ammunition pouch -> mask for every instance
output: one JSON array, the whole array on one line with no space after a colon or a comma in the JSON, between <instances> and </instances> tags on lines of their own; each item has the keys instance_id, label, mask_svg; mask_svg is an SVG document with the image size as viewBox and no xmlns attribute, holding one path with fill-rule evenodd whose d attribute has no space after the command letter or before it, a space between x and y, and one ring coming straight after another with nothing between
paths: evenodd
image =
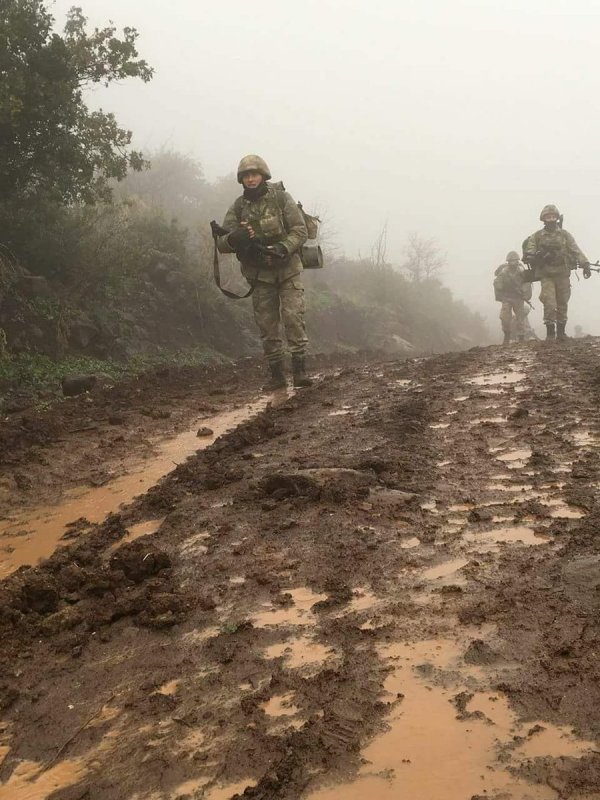
<instances>
[{"instance_id":1,"label":"ammunition pouch","mask_svg":"<svg viewBox=\"0 0 600 800\"><path fill-rule=\"evenodd\" d=\"M304 269L319 269L324 267L324 262L322 250L316 239L314 240L309 239L301 248L300 252L300 256Z\"/></svg>"}]
</instances>

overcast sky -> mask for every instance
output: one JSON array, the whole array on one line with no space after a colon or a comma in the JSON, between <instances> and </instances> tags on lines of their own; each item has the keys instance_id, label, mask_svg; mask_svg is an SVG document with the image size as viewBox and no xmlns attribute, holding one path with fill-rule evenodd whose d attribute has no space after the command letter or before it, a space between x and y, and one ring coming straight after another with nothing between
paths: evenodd
<instances>
[{"instance_id":1,"label":"overcast sky","mask_svg":"<svg viewBox=\"0 0 600 800\"><path fill-rule=\"evenodd\" d=\"M157 70L147 86L136 80L95 92L90 104L115 112L122 125L134 130L136 147L151 149L167 146L200 159L209 180L233 171L242 155L256 151L270 163L274 179L282 179L293 196L308 207L327 209L346 255L367 254L384 223L388 221L388 259L400 263L407 231L437 238L449 261L443 279L455 292L497 324L491 284L494 268L537 227L541 206L555 202L565 215L565 225L591 260L600 259L600 3L596 0L372 0L303 0L294 3L281 0L174 0L170 3L147 0L77 0L92 23L137 27L140 53ZM587 281L574 280L569 325L580 323L589 331L600 335L600 274ZM57 0L51 8L61 26L71 2ZM541 324L541 304L536 300L533 321Z\"/></svg>"}]
</instances>

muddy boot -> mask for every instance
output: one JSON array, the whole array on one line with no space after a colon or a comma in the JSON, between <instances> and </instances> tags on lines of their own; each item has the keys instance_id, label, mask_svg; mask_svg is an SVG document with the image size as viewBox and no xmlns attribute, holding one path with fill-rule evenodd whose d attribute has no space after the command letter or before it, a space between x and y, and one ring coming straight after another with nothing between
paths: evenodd
<instances>
[{"instance_id":1,"label":"muddy boot","mask_svg":"<svg viewBox=\"0 0 600 800\"><path fill-rule=\"evenodd\" d=\"M510 343L511 339L510 332L504 332L503 344L506 345Z\"/></svg>"},{"instance_id":2,"label":"muddy boot","mask_svg":"<svg viewBox=\"0 0 600 800\"><path fill-rule=\"evenodd\" d=\"M269 362L269 367L271 374L271 379L262 387L266 391L275 391L286 387L287 386L283 368L283 361L278 361L274 362Z\"/></svg>"},{"instance_id":3,"label":"muddy boot","mask_svg":"<svg viewBox=\"0 0 600 800\"><path fill-rule=\"evenodd\" d=\"M305 370L304 355L292 355L292 362L293 384L295 388L306 388L312 386L312 380L306 375Z\"/></svg>"},{"instance_id":4,"label":"muddy boot","mask_svg":"<svg viewBox=\"0 0 600 800\"><path fill-rule=\"evenodd\" d=\"M566 323L564 322L558 322L557 325L557 329L556 338L562 340L567 339L568 337L565 331Z\"/></svg>"},{"instance_id":5,"label":"muddy boot","mask_svg":"<svg viewBox=\"0 0 600 800\"><path fill-rule=\"evenodd\" d=\"M545 323L546 327L546 340L554 340L556 337L556 333L555 324L553 323Z\"/></svg>"}]
</instances>

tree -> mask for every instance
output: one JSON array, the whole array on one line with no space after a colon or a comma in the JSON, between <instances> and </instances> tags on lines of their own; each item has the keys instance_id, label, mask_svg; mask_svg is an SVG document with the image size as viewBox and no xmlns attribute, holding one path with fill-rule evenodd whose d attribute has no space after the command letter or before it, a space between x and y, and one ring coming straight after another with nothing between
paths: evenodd
<instances>
[{"instance_id":1,"label":"tree","mask_svg":"<svg viewBox=\"0 0 600 800\"><path fill-rule=\"evenodd\" d=\"M84 89L93 84L108 86L112 81L139 76L145 83L151 79L153 71L144 60L137 58L136 42L138 35L134 28L124 28L122 38L118 38L113 24L89 33L85 30L87 21L80 8L71 8L62 37L52 30L54 20L47 10L44 0L2 0L2 14L0 18L0 207L24 208L45 199L55 203L93 202L110 198L110 179L122 179L130 168L141 169L144 164L141 153L129 150L131 132L119 127L113 114L88 109L83 98Z\"/></svg>"},{"instance_id":2,"label":"tree","mask_svg":"<svg viewBox=\"0 0 600 800\"><path fill-rule=\"evenodd\" d=\"M426 239L416 232L410 232L407 237L407 243L404 249L405 258L402 267L413 281L418 282L438 277L446 263L446 257L441 252L435 239Z\"/></svg>"}]
</instances>

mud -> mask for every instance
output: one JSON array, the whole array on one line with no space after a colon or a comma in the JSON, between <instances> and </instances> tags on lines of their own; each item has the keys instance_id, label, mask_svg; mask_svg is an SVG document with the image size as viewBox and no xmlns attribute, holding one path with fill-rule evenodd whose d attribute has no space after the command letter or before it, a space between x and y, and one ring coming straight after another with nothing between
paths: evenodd
<instances>
[{"instance_id":1,"label":"mud","mask_svg":"<svg viewBox=\"0 0 600 800\"><path fill-rule=\"evenodd\" d=\"M85 398L67 402L18 438L15 421L1 435L13 444L4 475L22 474L19 500L34 509L35 495L49 517L74 499L80 502L59 523L68 535L35 566L22 566L0 583L0 798L14 800L161 800L246 797L267 800L379 798L599 800L600 612L599 400L600 341L588 339L550 347L537 343L399 362L324 364L316 386L261 410L254 366L214 374L192 403L180 377L160 376L144 395L124 386L119 399L92 395L92 423L121 409L120 436L138 438L139 447L91 448L91 431L72 432L67 447L58 442L60 423L83 413ZM110 475L105 490L130 471L130 484L143 457L145 484L94 516L92 474ZM40 511L26 509L9 535L0 539L15 567L21 530L35 531ZM162 438L193 434L193 446L159 467ZM168 398L170 417L160 420L140 414L152 397ZM249 418L217 437L219 414L238 408ZM79 484L80 496L49 505ZM194 436L202 426L213 429L213 440ZM12 497L5 502L7 516L18 514ZM44 476L43 461L57 464Z\"/></svg>"}]
</instances>

